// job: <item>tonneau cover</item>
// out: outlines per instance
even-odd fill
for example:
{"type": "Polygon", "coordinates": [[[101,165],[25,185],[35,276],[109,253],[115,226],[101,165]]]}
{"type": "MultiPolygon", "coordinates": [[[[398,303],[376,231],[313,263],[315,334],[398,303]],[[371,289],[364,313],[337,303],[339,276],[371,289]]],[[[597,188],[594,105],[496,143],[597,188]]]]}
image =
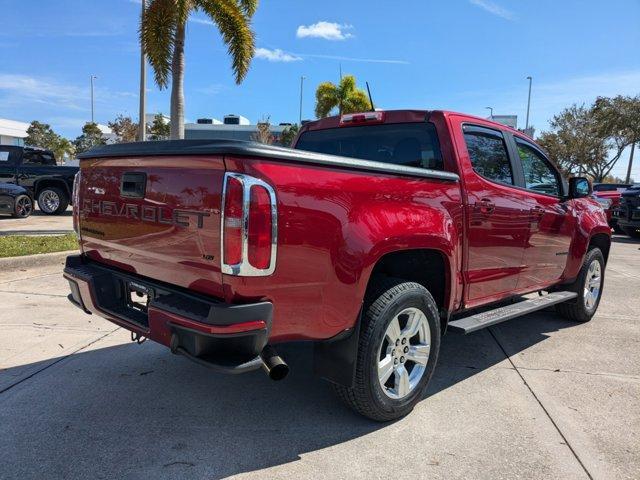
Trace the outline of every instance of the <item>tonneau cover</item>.
{"type": "Polygon", "coordinates": [[[458,181],[459,177],[454,173],[358,159],[324,154],[237,140],[170,140],[127,143],[100,146],[78,155],[79,159],[157,156],[212,155],[258,156],[273,159],[303,163],[315,164],[385,173],[450,181],[458,181]]]}

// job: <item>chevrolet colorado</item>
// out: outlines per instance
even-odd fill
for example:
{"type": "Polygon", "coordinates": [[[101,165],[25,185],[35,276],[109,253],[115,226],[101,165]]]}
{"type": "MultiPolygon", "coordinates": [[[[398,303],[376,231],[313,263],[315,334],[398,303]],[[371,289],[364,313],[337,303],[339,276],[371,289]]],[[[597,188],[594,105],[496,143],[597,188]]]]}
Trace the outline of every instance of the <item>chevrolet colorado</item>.
{"type": "Polygon", "coordinates": [[[64,273],[71,287],[70,301],[88,313],[95,313],[131,331],[133,340],[148,338],[170,347],[171,351],[219,371],[238,373],[263,367],[274,380],[285,376],[289,367],[276,351],[277,343],[306,340],[314,342],[314,368],[350,407],[370,418],[384,422],[407,414],[421,398],[435,367],[444,330],[466,333],[553,305],[565,316],[580,323],[591,319],[600,303],[611,232],[602,209],[590,196],[592,188],[585,178],[573,178],[567,183],[539,147],[520,132],[480,118],[445,111],[376,111],[322,119],[303,126],[293,149],[231,141],[176,141],[110,145],[82,154],[74,192],[74,224],[80,240],[81,255],[68,257],[64,273]]]}

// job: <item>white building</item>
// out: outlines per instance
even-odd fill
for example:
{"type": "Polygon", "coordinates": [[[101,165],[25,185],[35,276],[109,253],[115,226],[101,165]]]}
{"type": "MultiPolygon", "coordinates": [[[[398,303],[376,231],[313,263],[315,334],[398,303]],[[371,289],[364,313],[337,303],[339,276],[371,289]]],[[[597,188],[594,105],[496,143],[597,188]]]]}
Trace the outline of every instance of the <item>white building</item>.
{"type": "MultiPolygon", "coordinates": [[[[199,118],[196,123],[189,123],[185,124],[185,139],[216,139],[252,141],[258,130],[258,124],[253,124],[246,118],[242,116],[230,114],[225,116],[222,122],[212,118],[199,118]]],[[[281,124],[279,125],[270,125],[270,129],[275,143],[279,142],[282,132],[291,124],[281,124]]]]}
{"type": "Polygon", "coordinates": [[[0,144],[5,145],[12,145],[19,146],[24,145],[24,140],[27,136],[27,130],[30,124],[28,123],[4,119],[0,119],[0,144]]]}
{"type": "Polygon", "coordinates": [[[117,136],[112,130],[109,126],[97,123],[96,122],[97,128],[101,131],[103,139],[104,139],[107,144],[111,144],[116,143],[118,137],[117,136]]]}

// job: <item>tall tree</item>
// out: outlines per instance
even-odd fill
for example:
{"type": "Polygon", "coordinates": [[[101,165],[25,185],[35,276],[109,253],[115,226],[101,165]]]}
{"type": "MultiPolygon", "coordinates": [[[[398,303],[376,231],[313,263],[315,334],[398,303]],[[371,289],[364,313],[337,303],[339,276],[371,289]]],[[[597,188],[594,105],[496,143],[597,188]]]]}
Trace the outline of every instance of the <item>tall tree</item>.
{"type": "Polygon", "coordinates": [[[612,163],[612,168],[619,159],[626,148],[630,146],[631,150],[627,172],[627,183],[630,179],[631,169],[634,155],[635,145],[640,142],[640,96],[633,97],[620,95],[612,98],[598,97],[593,108],[601,134],[608,138],[608,147],[613,154],[611,159],[612,163]]]}
{"type": "Polygon", "coordinates": [[[25,140],[26,145],[51,150],[54,154],[55,158],[60,161],[74,156],[75,152],[75,147],[70,141],[54,132],[50,125],[33,120],[27,130],[28,135],[25,140]]]}
{"type": "Polygon", "coordinates": [[[551,157],[568,173],[586,173],[599,182],[609,175],[626,148],[640,142],[640,97],[617,96],[612,98],[599,97],[591,107],[573,105],[554,117],[550,124],[553,131],[543,133],[538,140],[547,150],[551,157]]]}
{"type": "Polygon", "coordinates": [[[167,87],[171,80],[171,110],[170,135],[171,139],[184,138],[184,93],[183,88],[185,60],[184,52],[186,25],[189,15],[196,10],[206,14],[217,27],[232,59],[232,68],[237,84],[241,83],[248,71],[255,49],[255,37],[251,27],[251,19],[257,8],[258,0],[149,0],[140,24],[140,39],[152,67],[157,85],[162,89],[167,87]]]}
{"type": "Polygon", "coordinates": [[[268,116],[257,124],[257,129],[255,133],[250,137],[253,141],[269,145],[273,144],[274,140],[274,136],[272,132],[271,133],[270,117],[268,116]]]}
{"type": "Polygon", "coordinates": [[[298,124],[294,124],[286,127],[283,131],[280,138],[280,142],[283,146],[288,147],[292,147],[294,141],[298,133],[300,128],[298,124]]]}
{"type": "Polygon", "coordinates": [[[82,153],[96,146],[105,144],[106,142],[101,131],[96,123],[88,122],[82,127],[82,133],[74,142],[76,153],[82,153]]]}
{"type": "Polygon", "coordinates": [[[568,175],[588,173],[598,182],[610,171],[607,158],[607,141],[606,136],[602,134],[592,109],[584,106],[573,105],[554,116],[550,123],[552,131],[541,134],[537,140],[547,151],[551,159],[568,175]]]}
{"type": "Polygon", "coordinates": [[[315,111],[316,117],[321,118],[329,116],[332,110],[337,109],[339,114],[353,113],[367,111],[371,110],[371,104],[367,95],[363,90],[357,87],[355,77],[351,75],[345,75],[337,85],[331,82],[324,82],[319,85],[316,91],[316,104],[315,111]]]}
{"type": "Polygon", "coordinates": [[[59,137],[52,129],[49,124],[43,123],[33,120],[27,130],[27,136],[25,140],[26,145],[47,149],[51,149],[52,145],[57,141],[59,137]]]}
{"type": "Polygon", "coordinates": [[[71,159],[75,156],[76,148],[74,144],[66,138],[58,136],[57,140],[50,146],[50,150],[54,152],[54,157],[59,161],[63,161],[66,159],[71,159]]]}
{"type": "Polygon", "coordinates": [[[170,126],[161,113],[157,113],[154,117],[154,119],[151,125],[148,129],[149,136],[148,139],[151,140],[165,140],[169,138],[170,134],[170,126]]]}
{"type": "Polygon", "coordinates": [[[108,122],[108,126],[117,137],[116,143],[129,143],[137,140],[138,128],[138,124],[134,123],[131,117],[120,115],[112,122],[108,122]]]}

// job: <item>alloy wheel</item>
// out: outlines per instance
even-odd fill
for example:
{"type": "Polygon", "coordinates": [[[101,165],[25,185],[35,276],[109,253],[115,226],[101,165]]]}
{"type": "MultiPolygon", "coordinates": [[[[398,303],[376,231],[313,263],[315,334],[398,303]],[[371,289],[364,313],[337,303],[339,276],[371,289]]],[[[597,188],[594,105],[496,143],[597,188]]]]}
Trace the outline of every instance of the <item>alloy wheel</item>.
{"type": "Polygon", "coordinates": [[[583,296],[586,309],[590,311],[594,309],[599,299],[602,281],[601,268],[600,264],[598,260],[593,260],[589,266],[585,280],[585,283],[583,296]]]}
{"type": "Polygon", "coordinates": [[[427,317],[421,310],[411,307],[403,310],[394,317],[389,324],[379,350],[377,370],[380,385],[387,396],[394,399],[402,399],[409,395],[417,386],[424,374],[429,358],[431,339],[429,323],[427,317]]]}
{"type": "Polygon", "coordinates": [[[17,215],[21,217],[26,217],[30,215],[32,211],[33,207],[32,201],[29,197],[25,196],[20,196],[16,201],[16,205],[15,207],[17,215]]]}
{"type": "Polygon", "coordinates": [[[46,190],[39,196],[39,207],[47,213],[53,213],[59,208],[60,204],[60,199],[59,195],[55,192],[51,190],[46,190]]]}

